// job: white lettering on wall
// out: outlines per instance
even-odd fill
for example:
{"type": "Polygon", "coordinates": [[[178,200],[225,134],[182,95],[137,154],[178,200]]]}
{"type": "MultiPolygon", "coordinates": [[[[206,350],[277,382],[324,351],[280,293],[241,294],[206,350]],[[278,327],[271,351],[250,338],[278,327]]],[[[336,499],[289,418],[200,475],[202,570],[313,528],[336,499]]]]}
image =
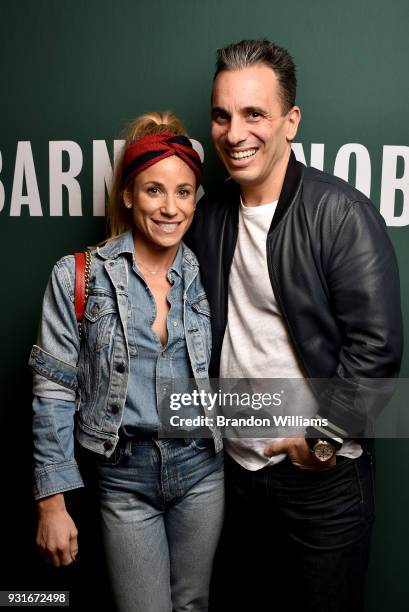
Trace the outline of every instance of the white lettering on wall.
{"type": "Polygon", "coordinates": [[[81,171],[83,162],[82,150],[78,144],[72,141],[50,141],[49,146],[49,160],[50,182],[49,186],[50,202],[50,216],[63,216],[63,187],[67,188],[68,196],[68,208],[70,216],[82,216],[81,197],[81,188],[76,178],[81,171]],[[63,171],[63,154],[65,151],[68,155],[69,161],[69,166],[68,170],[63,171]]]}
{"type": "Polygon", "coordinates": [[[306,160],[302,143],[293,143],[292,148],[297,159],[297,160],[307,166],[311,166],[320,170],[324,170],[324,143],[312,143],[311,146],[310,163],[308,164],[306,160]]]}
{"type": "Polygon", "coordinates": [[[202,144],[198,141],[194,139],[190,139],[190,141],[194,150],[198,153],[199,156],[202,163],[204,162],[204,150],[202,144]]]}
{"type": "Polygon", "coordinates": [[[109,194],[112,184],[113,174],[116,167],[125,142],[124,140],[114,140],[114,168],[113,170],[105,140],[93,140],[93,212],[94,216],[105,216],[105,208],[106,194],[109,194]]]}
{"type": "Polygon", "coordinates": [[[30,216],[43,216],[35,169],[30,140],[18,142],[17,148],[13,182],[10,209],[10,216],[21,216],[21,209],[23,205],[28,206],[30,216]],[[23,194],[25,182],[26,194],[23,194]]]}
{"type": "MultiPolygon", "coordinates": [[[[198,154],[202,163],[204,162],[204,150],[202,144],[198,141],[194,139],[190,139],[193,148],[198,154]]],[[[200,185],[196,193],[196,203],[201,199],[204,194],[204,190],[202,185],[200,185]]]]}
{"type": "Polygon", "coordinates": [[[383,150],[382,175],[380,201],[380,211],[385,219],[387,225],[401,227],[409,224],[409,146],[400,146],[384,145],[383,150]],[[395,215],[395,201],[396,191],[401,191],[403,195],[403,208],[400,215],[395,215]],[[399,157],[404,160],[404,170],[401,177],[397,177],[397,166],[399,157]]]}
{"type": "Polygon", "coordinates": [[[334,175],[347,181],[349,177],[349,168],[351,155],[355,155],[356,159],[356,179],[355,184],[356,188],[370,198],[371,186],[371,162],[369,152],[363,145],[356,143],[349,143],[342,146],[339,150],[336,157],[334,167],[334,175]]]}
{"type": "MultiPolygon", "coordinates": [[[[49,212],[50,216],[61,216],[67,213],[64,204],[68,204],[68,215],[73,216],[82,216],[82,195],[78,177],[83,167],[83,153],[79,144],[72,141],[50,141],[49,146],[49,187],[50,201],[49,212]]],[[[388,225],[400,227],[409,225],[409,146],[384,145],[383,150],[382,171],[380,189],[380,211],[388,225]],[[401,205],[397,203],[400,197],[401,205]]],[[[42,216],[43,213],[30,141],[17,142],[13,181],[10,200],[10,216],[19,216],[25,211],[31,216],[42,216]]],[[[107,141],[96,139],[93,143],[92,175],[93,181],[92,206],[92,214],[99,217],[104,215],[106,197],[111,188],[114,173],[122,152],[124,140],[107,141]],[[113,162],[109,153],[112,149],[113,162]]],[[[334,174],[348,181],[351,167],[351,157],[355,155],[356,169],[355,183],[357,188],[369,197],[371,192],[372,173],[370,156],[366,147],[357,143],[348,143],[341,146],[337,152],[334,164],[334,174]]],[[[293,143],[292,148],[297,159],[304,164],[321,170],[331,164],[331,160],[325,161],[325,143],[313,143],[304,147],[302,143],[293,143]],[[310,156],[308,162],[306,155],[309,149],[310,156]]],[[[7,190],[4,179],[0,184],[0,213],[5,210],[7,190]]],[[[199,141],[191,139],[193,147],[204,161],[204,149],[199,141]]],[[[0,173],[3,172],[4,153],[0,153],[0,173]]],[[[196,195],[196,200],[200,199],[204,193],[202,185],[196,195]]]]}

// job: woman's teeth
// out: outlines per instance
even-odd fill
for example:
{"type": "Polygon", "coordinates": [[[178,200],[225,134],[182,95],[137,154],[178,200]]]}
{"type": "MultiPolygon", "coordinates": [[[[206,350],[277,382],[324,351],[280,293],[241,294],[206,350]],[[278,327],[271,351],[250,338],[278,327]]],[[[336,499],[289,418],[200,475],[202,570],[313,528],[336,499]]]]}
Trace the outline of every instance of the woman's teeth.
{"type": "Polygon", "coordinates": [[[158,223],[157,221],[157,225],[165,232],[171,233],[175,231],[177,228],[179,224],[180,223],[158,223]]]}

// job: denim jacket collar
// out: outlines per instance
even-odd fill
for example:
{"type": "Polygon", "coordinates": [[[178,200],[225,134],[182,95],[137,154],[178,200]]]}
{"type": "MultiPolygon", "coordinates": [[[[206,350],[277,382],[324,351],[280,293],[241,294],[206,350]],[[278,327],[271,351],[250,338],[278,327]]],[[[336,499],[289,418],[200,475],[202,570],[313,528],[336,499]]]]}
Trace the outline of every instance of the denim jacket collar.
{"type": "MultiPolygon", "coordinates": [[[[110,240],[101,247],[97,247],[96,251],[101,258],[105,260],[111,259],[115,259],[122,254],[129,253],[134,257],[134,243],[131,228],[124,233],[114,239],[110,240]]],[[[175,271],[181,275],[182,271],[178,264],[182,263],[179,258],[181,253],[181,257],[183,257],[183,268],[186,264],[192,268],[198,268],[199,266],[197,259],[193,252],[182,242],[174,263],[172,267],[175,271]]]]}

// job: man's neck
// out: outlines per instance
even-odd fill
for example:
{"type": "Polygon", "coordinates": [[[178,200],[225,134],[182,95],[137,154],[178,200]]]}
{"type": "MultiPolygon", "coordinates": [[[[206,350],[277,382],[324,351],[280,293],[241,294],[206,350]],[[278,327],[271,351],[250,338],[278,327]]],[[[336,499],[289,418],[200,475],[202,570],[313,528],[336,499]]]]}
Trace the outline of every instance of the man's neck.
{"type": "Polygon", "coordinates": [[[278,200],[281,192],[291,152],[291,148],[289,148],[287,154],[280,159],[274,166],[268,179],[259,184],[244,185],[240,185],[241,194],[243,203],[249,207],[263,205],[278,200]]]}

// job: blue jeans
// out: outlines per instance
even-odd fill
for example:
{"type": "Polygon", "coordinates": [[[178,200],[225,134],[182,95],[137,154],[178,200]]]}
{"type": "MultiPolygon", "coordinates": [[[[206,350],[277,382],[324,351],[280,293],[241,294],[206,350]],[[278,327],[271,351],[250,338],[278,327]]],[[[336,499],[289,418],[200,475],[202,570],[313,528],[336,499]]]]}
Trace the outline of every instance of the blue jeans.
{"type": "Polygon", "coordinates": [[[122,612],[202,612],[208,609],[209,585],[213,561],[222,526],[224,511],[223,452],[215,453],[212,439],[153,439],[144,438],[121,441],[110,459],[85,451],[88,476],[96,486],[102,518],[102,532],[113,593],[118,610],[122,612]]]}
{"type": "Polygon", "coordinates": [[[226,519],[215,563],[215,570],[212,582],[210,611],[223,612],[227,610],[265,612],[284,609],[289,612],[362,612],[365,575],[368,563],[370,537],[374,518],[374,475],[373,458],[366,452],[356,460],[338,456],[336,467],[320,471],[307,471],[294,466],[287,458],[281,463],[253,472],[247,471],[227,456],[225,464],[226,472],[226,519]],[[226,588],[226,571],[235,578],[230,589],[226,588]]]}

